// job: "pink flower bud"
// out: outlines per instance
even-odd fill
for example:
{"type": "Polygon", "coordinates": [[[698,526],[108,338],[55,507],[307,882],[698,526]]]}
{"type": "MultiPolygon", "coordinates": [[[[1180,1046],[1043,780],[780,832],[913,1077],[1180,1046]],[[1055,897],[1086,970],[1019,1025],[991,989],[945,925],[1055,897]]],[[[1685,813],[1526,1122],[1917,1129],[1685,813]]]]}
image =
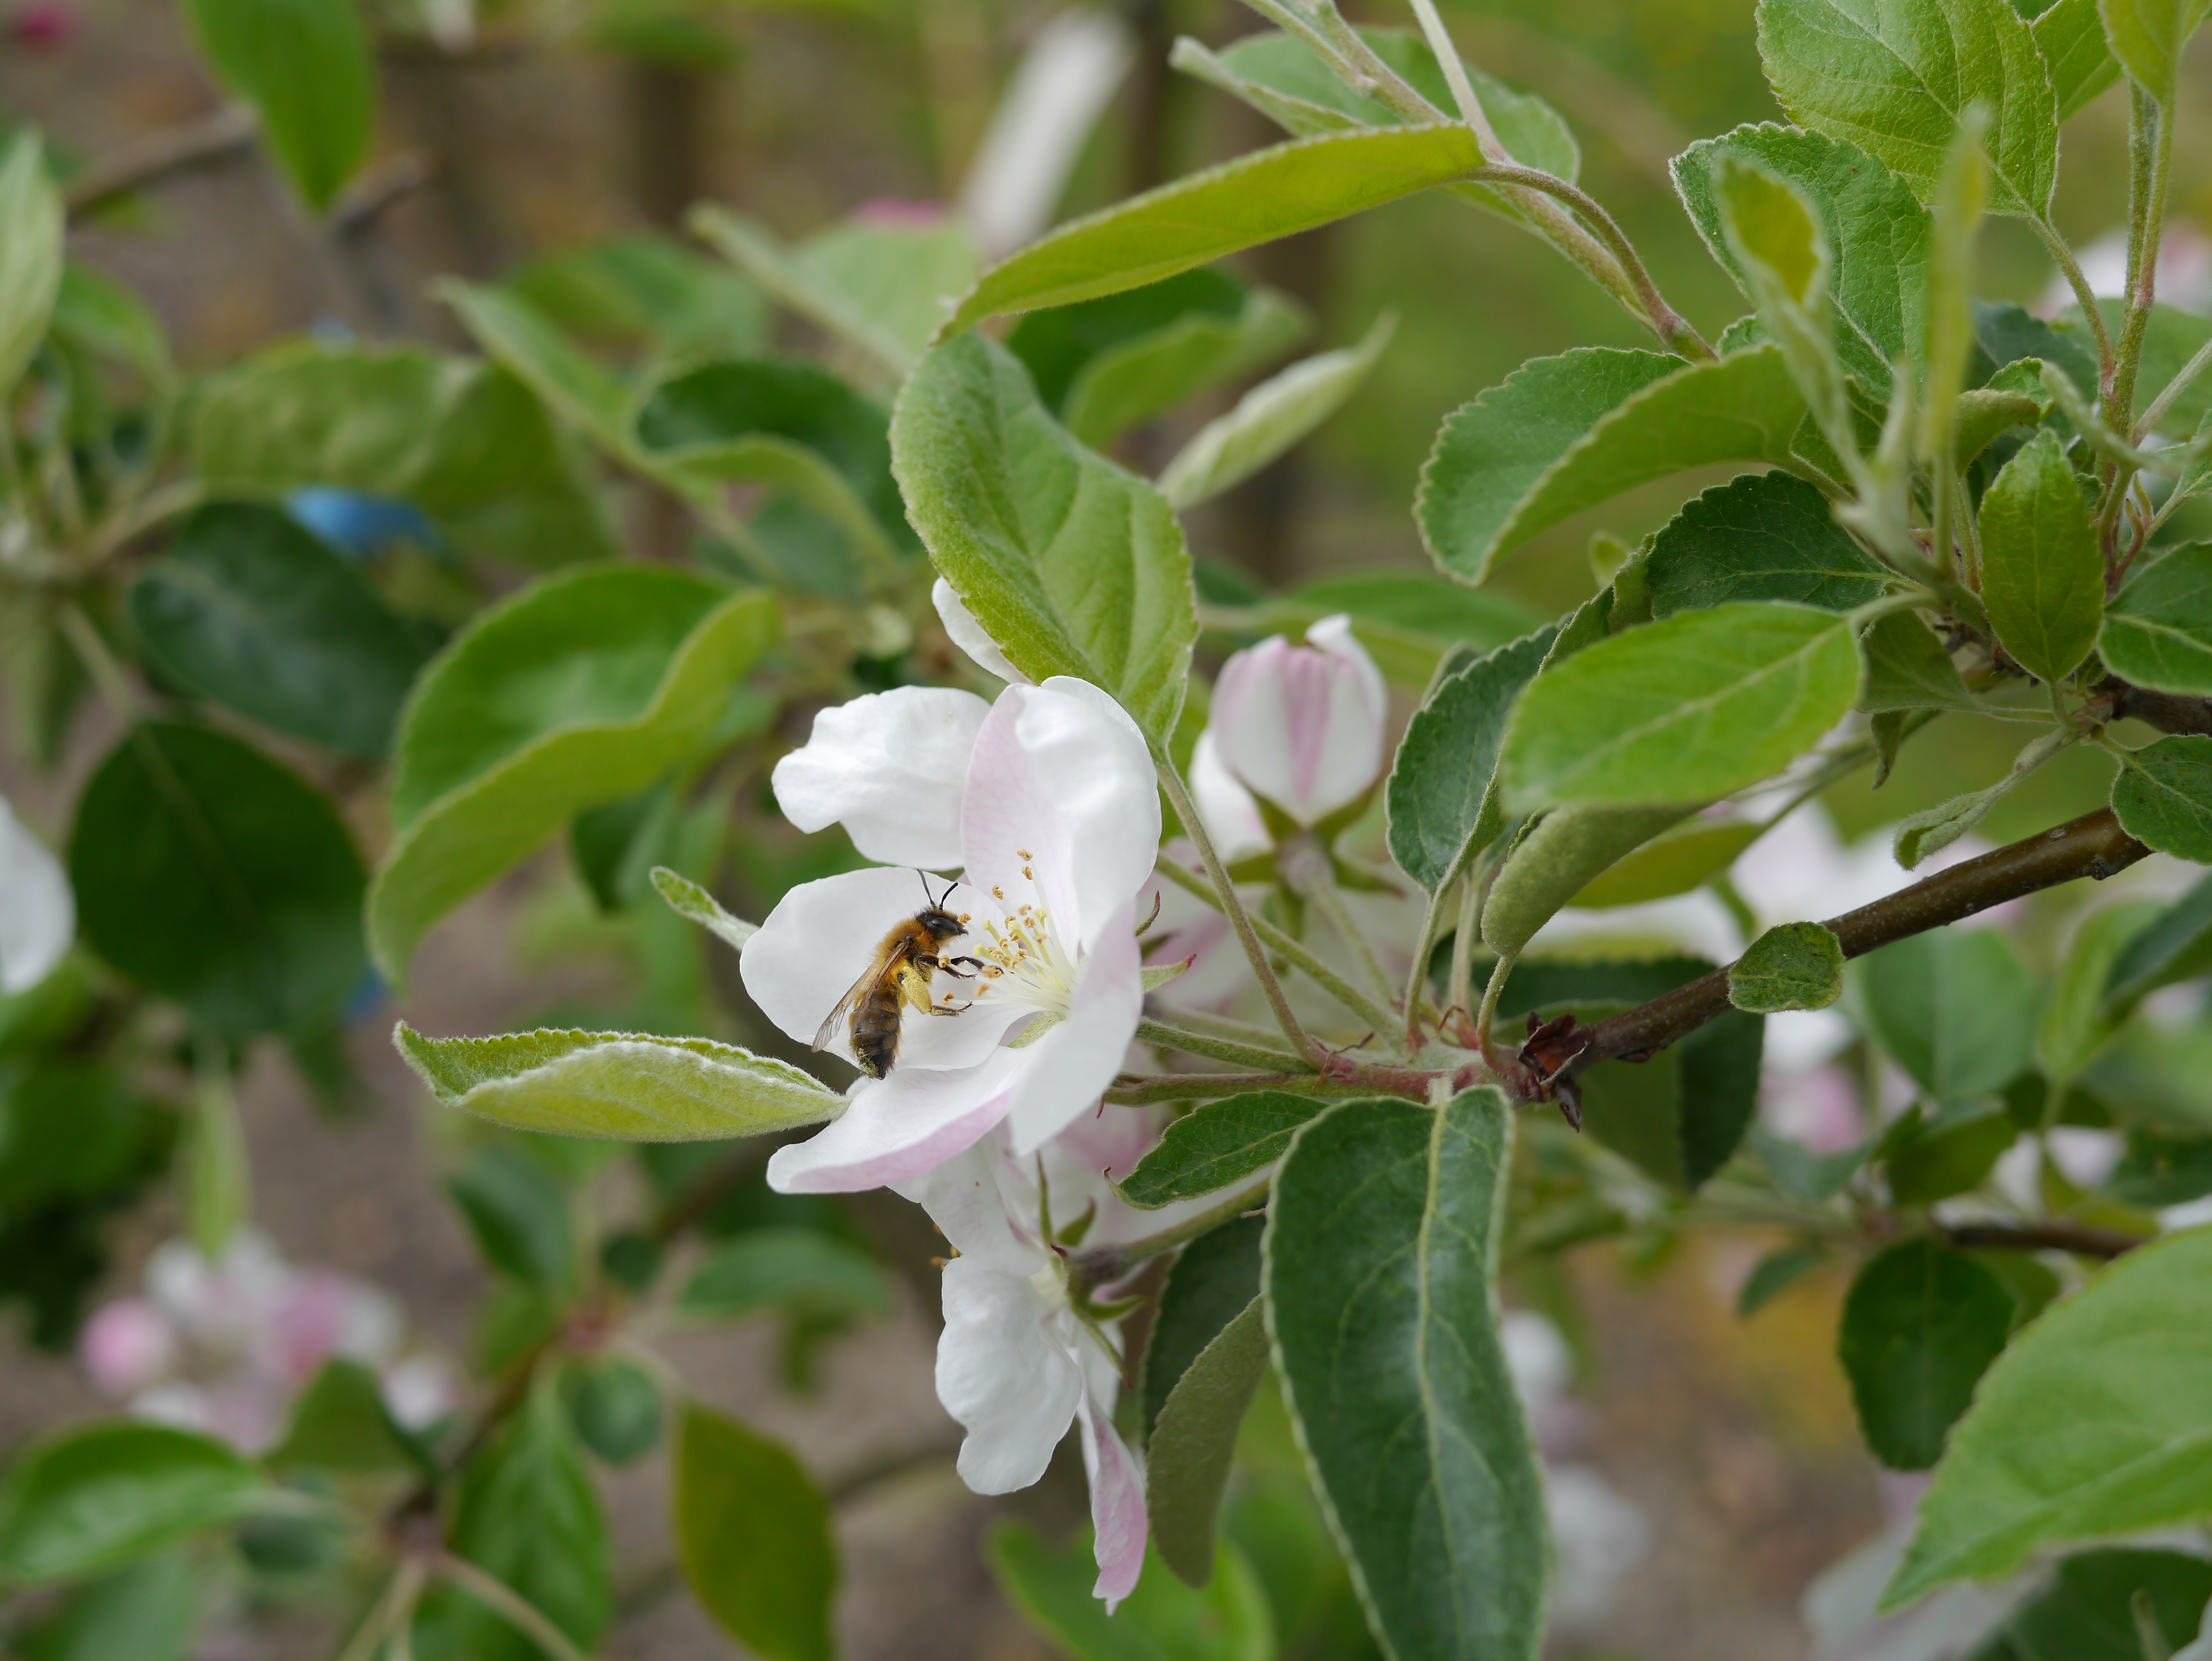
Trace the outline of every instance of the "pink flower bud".
{"type": "Polygon", "coordinates": [[[1277,636],[1230,658],[1216,684],[1209,725],[1223,765],[1249,788],[1281,809],[1300,825],[1310,825],[1357,799],[1376,782],[1383,764],[1387,696],[1381,673],[1352,633],[1349,618],[1340,613],[1313,624],[1302,647],[1277,636]]]}
{"type": "Polygon", "coordinates": [[[95,1386],[104,1394],[118,1398],[128,1397],[150,1386],[174,1366],[178,1346],[175,1332],[161,1311],[145,1299],[131,1298],[109,1303],[98,1311],[87,1323],[79,1340],[79,1360],[95,1386]]]}
{"type": "Polygon", "coordinates": [[[17,9],[8,21],[8,35],[16,45],[29,48],[52,48],[66,45],[77,32],[77,19],[71,9],[53,0],[33,0],[17,9]]]}

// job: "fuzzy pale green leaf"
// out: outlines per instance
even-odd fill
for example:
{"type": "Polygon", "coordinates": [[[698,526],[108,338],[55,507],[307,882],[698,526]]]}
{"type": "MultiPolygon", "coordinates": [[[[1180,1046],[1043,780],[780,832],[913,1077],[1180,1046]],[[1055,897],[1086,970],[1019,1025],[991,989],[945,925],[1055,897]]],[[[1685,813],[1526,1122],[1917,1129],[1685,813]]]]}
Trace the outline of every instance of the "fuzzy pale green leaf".
{"type": "Polygon", "coordinates": [[[665,867],[653,867],[649,879],[668,905],[680,915],[704,928],[732,947],[741,948],[760,927],[736,917],[726,910],[704,886],[665,867]]]}
{"type": "Polygon", "coordinates": [[[1780,925],[1760,934],[1728,970],[1729,999],[1735,1007],[1756,1013],[1826,1008],[1842,996],[1844,954],[1838,938],[1821,923],[1805,922],[1780,925]]]}
{"type": "Polygon", "coordinates": [[[2124,830],[2154,849],[2199,864],[2212,865],[2212,737],[2186,734],[2166,737],[2128,755],[2112,787],[2111,804],[2124,830]]]}
{"type": "Polygon", "coordinates": [[[10,393],[43,340],[53,313],[63,278],[64,216],[62,196],[48,173],[41,143],[33,131],[17,132],[0,165],[0,394],[10,393]]]}
{"type": "Polygon", "coordinates": [[[2117,59],[2130,76],[2171,113],[2176,98],[2179,64],[2184,47],[2212,8],[2212,0],[2097,0],[2106,38],[2117,59]]]}
{"type": "Polygon", "coordinates": [[[2186,547],[2170,551],[2134,574],[2106,605],[2098,649],[2107,668],[2137,686],[2194,697],[2212,696],[2212,547],[2186,547]]]}

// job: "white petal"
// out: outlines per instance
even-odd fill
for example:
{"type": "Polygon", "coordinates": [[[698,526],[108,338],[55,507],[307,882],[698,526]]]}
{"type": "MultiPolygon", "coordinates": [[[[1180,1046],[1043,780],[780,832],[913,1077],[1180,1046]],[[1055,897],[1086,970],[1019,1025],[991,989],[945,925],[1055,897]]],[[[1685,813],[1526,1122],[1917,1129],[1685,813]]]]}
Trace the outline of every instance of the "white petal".
{"type": "Polygon", "coordinates": [[[17,821],[4,799],[0,799],[0,993],[11,995],[25,991],[44,980],[70,948],[76,920],[73,896],[63,867],[52,854],[17,821]]]}
{"type": "Polygon", "coordinates": [[[1012,684],[1031,684],[1028,678],[1014,668],[947,581],[939,576],[933,585],[932,601],[951,642],[985,672],[1012,684]]]}
{"type": "Polygon", "coordinates": [[[1012,1101],[1009,1086],[1024,1051],[999,1050],[981,1066],[955,1071],[896,1067],[884,1080],[866,1083],[855,1091],[845,1112],[808,1140],[776,1149],[767,1166],[769,1186],[780,1192],[853,1192],[909,1181],[972,1146],[1005,1116],[1012,1101]]]}
{"type": "Polygon", "coordinates": [[[1144,1566],[1147,1527],[1143,1478],[1136,1461],[1110,1423],[1107,1410],[1085,1400],[1078,1409],[1085,1469],[1089,1481],[1095,1555],[1099,1572],[1093,1595],[1106,1602],[1109,1615],[1135,1587],[1144,1566]]]}
{"type": "Polygon", "coordinates": [[[1196,740],[1190,768],[1189,784],[1193,800],[1220,859],[1225,863],[1270,850],[1273,845],[1257,803],[1251,794],[1222,762],[1213,729],[1209,726],[1196,740]]]}
{"type": "Polygon", "coordinates": [[[939,1341],[935,1382],[943,1406],[969,1432],[957,1458],[958,1471],[971,1489],[985,1494],[1011,1492],[1037,1482],[1076,1413],[1084,1390],[1076,1366],[1046,1329],[1052,1313],[1033,1284],[963,1256],[948,1263],[943,1276],[944,1330],[939,1341]]]}
{"type": "Polygon", "coordinates": [[[1022,1279],[1043,1266],[1043,1256],[1009,1219],[1004,1177],[1006,1163],[994,1138],[986,1137],[917,1177],[892,1185],[902,1196],[922,1207],[959,1256],[1022,1279]]]}
{"type": "MultiPolygon", "coordinates": [[[[801,1043],[811,1044],[826,1018],[872,964],[887,932],[924,904],[923,879],[910,867],[884,867],[839,874],[792,888],[740,951],[740,977],[757,1005],[778,1027],[801,1043]]],[[[895,1072],[920,1068],[971,1068],[987,1059],[1008,1026],[1025,1012],[1016,1005],[986,1003],[949,1018],[925,1016],[910,1007],[903,1012],[895,1072]]],[[[849,1019],[839,1022],[825,1052],[853,1063],[849,1019]]],[[[939,993],[965,1005],[973,983],[942,974],[934,979],[939,993]]]]}
{"type": "Polygon", "coordinates": [[[1143,995],[1131,905],[1126,902],[1110,916],[1100,941],[1081,964],[1066,1017],[1030,1046],[1004,1052],[1022,1061],[1021,1071],[1010,1085],[1009,1128],[1014,1157],[1026,1161],[1037,1148],[1095,1104],[1119,1071],[1140,1016],[1143,995]]]}
{"type": "Polygon", "coordinates": [[[975,739],[990,707],[974,694],[952,689],[905,687],[856,699],[818,712],[808,743],[779,761],[771,778],[779,805],[793,824],[811,833],[841,822],[863,855],[886,864],[947,869],[960,863],[959,802],[975,739]]]}

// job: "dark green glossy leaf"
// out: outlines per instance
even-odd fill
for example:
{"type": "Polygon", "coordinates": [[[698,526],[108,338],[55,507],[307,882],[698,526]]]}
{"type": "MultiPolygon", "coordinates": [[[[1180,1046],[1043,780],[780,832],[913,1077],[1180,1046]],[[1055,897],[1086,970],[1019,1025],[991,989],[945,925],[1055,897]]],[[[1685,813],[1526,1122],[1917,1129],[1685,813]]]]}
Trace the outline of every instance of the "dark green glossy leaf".
{"type": "Polygon", "coordinates": [[[1270,1330],[1285,1390],[1332,1525],[1350,1559],[1373,1628],[1398,1661],[1482,1655],[1498,1661],[1538,1653],[1548,1567],[1539,1463],[1498,1335],[1493,1272],[1510,1140],[1510,1110],[1495,1089],[1466,1092],[1441,1109],[1388,1100],[1340,1103],[1301,1130],[1279,1174],[1265,1237],[1265,1286],[1270,1330]]]}
{"type": "Polygon", "coordinates": [[[1123,1198],[1133,1205],[1151,1209],[1232,1186],[1279,1158],[1297,1129],[1320,1110],[1322,1104],[1313,1098],[1278,1092],[1249,1092],[1206,1104],[1171,1123],[1159,1142],[1116,1187],[1123,1198]]]}
{"type": "Polygon", "coordinates": [[[81,934],[114,968],[180,1001],[208,1025],[228,1033],[298,1031],[327,1021],[358,983],[366,964],[359,925],[364,874],[346,830],[328,802],[291,773],[228,734],[178,723],[147,723],[123,739],[85,788],[70,847],[70,865],[81,934]]]}
{"type": "Polygon", "coordinates": [[[1826,1260],[1818,1250],[1801,1246],[1785,1248],[1772,1252],[1762,1258],[1746,1279],[1739,1293],[1736,1307],[1739,1317],[1749,1317],[1826,1260]]]}
{"type": "Polygon", "coordinates": [[[1145,1354],[1143,1385],[1144,1423],[1148,1434],[1178,1381],[1199,1355],[1260,1292],[1261,1218],[1239,1218],[1194,1240],[1177,1256],[1162,1293],[1145,1354]]]}
{"type": "Polygon", "coordinates": [[[481,1253],[491,1265],[530,1284],[556,1290],[572,1282],[575,1270],[575,1243],[568,1192],[544,1165],[510,1143],[494,1143],[481,1148],[462,1170],[447,1179],[446,1188],[467,1224],[481,1253]]]}
{"type": "Polygon", "coordinates": [[[2019,1135],[2012,1115],[1997,1104],[1984,1099],[1948,1108],[1929,1118],[1901,1121],[1884,1137],[1887,1176],[1893,1197],[1902,1204],[1928,1204],[1978,1188],[2019,1135]]]}
{"type": "Polygon", "coordinates": [[[1162,1407],[1146,1443],[1146,1505],[1152,1544],[1177,1577],[1194,1587],[1206,1585],[1215,1567],[1215,1523],[1229,1477],[1239,1427],[1269,1366],[1269,1354],[1261,1302],[1256,1294],[1187,1367],[1162,1407]]]}
{"type": "Polygon", "coordinates": [[[180,525],[161,558],[149,567],[131,591],[131,619],[158,669],[179,685],[269,727],[359,756],[383,755],[410,685],[429,652],[421,633],[394,613],[355,567],[288,517],[270,507],[238,503],[203,507],[180,525]]]}
{"type": "Polygon", "coordinates": [[[1973,709],[1975,702],[1942,641],[1917,617],[1906,612],[1891,612],[1879,618],[1860,638],[1866,671],[1859,708],[1875,715],[1925,709],[1973,709]]]}
{"type": "Polygon", "coordinates": [[[81,1425],[38,1439],[16,1455],[0,1485],[0,1575],[27,1584],[71,1579],[100,1573],[176,1542],[228,1524],[252,1512],[264,1491],[256,1468],[223,1444],[198,1433],[128,1421],[81,1425]]]}
{"type": "Polygon", "coordinates": [[[617,1466],[631,1463],[650,1451],[659,1440],[663,1421],[660,1386],[652,1373],[635,1361],[618,1354],[573,1360],[561,1372],[561,1395],[579,1440],[597,1457],[617,1466]]]}
{"type": "Polygon", "coordinates": [[[1878,597],[1889,575],[1835,522],[1826,500],[1814,486],[1787,473],[1745,474],[1691,501],[1659,532],[1651,546],[1648,567],[1654,614],[1660,617],[1735,600],[1784,600],[1844,611],[1878,597]]]}
{"type": "Polygon", "coordinates": [[[2033,675],[2049,683],[2060,680],[2081,663],[2097,642],[2104,606],[2104,567],[2081,493],[2062,442],[2055,432],[2041,432],[2008,461],[1983,496],[1978,514],[1983,552],[1983,596],[1992,624],[2007,652],[2033,675]]]}
{"type": "Polygon", "coordinates": [[[1850,1382],[1863,1431],[1877,1457],[1894,1469],[1926,1469],[1937,1463],[1951,1426],[1965,1410],[1977,1380],[2004,1347],[2012,1328],[2014,1302],[2002,1283],[1971,1258],[1924,1238],[1890,1247],[1863,1267],[1846,1298],[1838,1341],[1838,1354],[1850,1382]]]}
{"type": "Polygon", "coordinates": [[[2047,1580],[2014,1608],[1966,1661],[2156,1661],[2160,1653],[2172,1654],[2197,1635],[2208,1600],[2212,1598],[2212,1565],[2201,1557],[2168,1550],[2110,1549],[2076,1554],[2062,1561],[2047,1580]],[[2149,1648],[2144,1628],[2146,1620],[2161,1649],[2149,1648]]]}
{"type": "Polygon", "coordinates": [[[2198,697],[2212,695],[2212,548],[2188,547],[2167,552],[2135,573],[2108,604],[2097,648],[2107,667],[2125,680],[2154,690],[2198,697]]]}
{"type": "Polygon", "coordinates": [[[833,1652],[829,1615],[839,1572],[827,1506],[805,1470],[787,1449],[726,1417],[694,1403],[684,1413],[676,1457],[675,1524],[681,1562],[694,1594],[726,1631],[768,1661],[828,1661],[833,1652]]]}
{"type": "Polygon", "coordinates": [[[2112,787],[2111,804],[2124,830],[2154,849],[2198,864],[2212,864],[2212,738],[2192,734],[2166,737],[2128,755],[2112,787]]]}

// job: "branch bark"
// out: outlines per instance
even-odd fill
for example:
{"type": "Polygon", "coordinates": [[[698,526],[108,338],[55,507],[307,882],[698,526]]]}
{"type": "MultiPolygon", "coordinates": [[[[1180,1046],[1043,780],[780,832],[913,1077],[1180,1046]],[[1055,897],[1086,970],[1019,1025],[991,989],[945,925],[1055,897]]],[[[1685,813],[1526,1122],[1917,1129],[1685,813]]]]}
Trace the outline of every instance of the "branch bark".
{"type": "Polygon", "coordinates": [[[2014,1224],[1991,1223],[1953,1226],[1941,1230],[1945,1238],[1954,1247],[2027,1250],[2056,1250],[2110,1260],[2147,1243],[2143,1236],[2060,1220],[2014,1224]]]}
{"type": "MultiPolygon", "coordinates": [[[[2107,807],[1948,869],[1881,900],[1827,921],[1848,958],[1863,955],[1906,937],[1954,922],[2007,901],[2084,877],[2101,880],[2144,857],[2150,850],[2126,833],[2107,807]]],[[[1568,1077],[1607,1058],[1644,1059],[1729,1010],[1726,969],[1722,969],[1587,1029],[1588,1040],[1562,1069],[1568,1077]]]]}

